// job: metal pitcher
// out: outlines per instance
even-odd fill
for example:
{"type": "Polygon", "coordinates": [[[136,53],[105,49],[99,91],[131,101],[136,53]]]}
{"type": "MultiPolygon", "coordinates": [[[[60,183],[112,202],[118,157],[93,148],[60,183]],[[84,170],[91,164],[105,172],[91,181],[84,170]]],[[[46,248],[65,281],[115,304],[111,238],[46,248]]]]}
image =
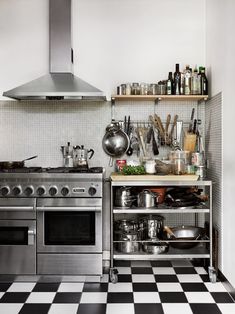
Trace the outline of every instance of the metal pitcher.
{"type": "Polygon", "coordinates": [[[84,167],[88,167],[88,159],[90,159],[92,158],[94,154],[94,150],[92,149],[85,149],[83,145],[79,146],[79,145],[73,147],[73,163],[74,167],[78,167],[82,166],[84,167]],[[90,153],[90,157],[89,155],[90,153]]]}

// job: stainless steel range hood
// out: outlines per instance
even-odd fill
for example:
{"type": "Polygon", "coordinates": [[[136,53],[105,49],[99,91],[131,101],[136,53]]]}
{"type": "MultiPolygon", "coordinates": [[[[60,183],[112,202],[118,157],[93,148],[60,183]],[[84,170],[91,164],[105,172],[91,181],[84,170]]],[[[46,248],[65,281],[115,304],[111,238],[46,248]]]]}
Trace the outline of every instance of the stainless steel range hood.
{"type": "Polygon", "coordinates": [[[50,34],[50,73],[37,79],[3,93],[4,96],[19,100],[82,100],[105,101],[106,97],[102,91],[96,88],[79,78],[73,75],[72,71],[73,55],[73,51],[71,47],[71,0],[50,0],[49,16],[50,34]]]}

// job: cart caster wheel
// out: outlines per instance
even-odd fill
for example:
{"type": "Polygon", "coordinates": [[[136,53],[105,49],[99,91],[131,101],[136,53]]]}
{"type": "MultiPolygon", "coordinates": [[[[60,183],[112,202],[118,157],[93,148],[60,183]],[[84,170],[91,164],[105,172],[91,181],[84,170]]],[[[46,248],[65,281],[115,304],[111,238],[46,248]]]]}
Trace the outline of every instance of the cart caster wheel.
{"type": "Polygon", "coordinates": [[[216,271],[214,267],[210,267],[209,265],[208,270],[209,278],[211,283],[216,283],[217,279],[217,275],[216,271]]]}
{"type": "Polygon", "coordinates": [[[110,275],[109,273],[110,278],[110,281],[115,284],[116,283],[118,282],[118,270],[113,268],[111,269],[110,270],[110,275]]]}

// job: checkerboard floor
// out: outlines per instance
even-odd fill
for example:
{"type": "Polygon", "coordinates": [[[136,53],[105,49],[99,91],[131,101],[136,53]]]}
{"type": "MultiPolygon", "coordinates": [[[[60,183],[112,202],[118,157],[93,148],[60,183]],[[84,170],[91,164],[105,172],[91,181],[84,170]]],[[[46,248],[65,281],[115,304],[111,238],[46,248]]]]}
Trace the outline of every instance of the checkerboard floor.
{"type": "Polygon", "coordinates": [[[188,260],[177,260],[173,261],[155,261],[151,262],[147,261],[123,261],[117,262],[116,266],[119,272],[118,279],[118,283],[114,284],[109,281],[107,273],[104,275],[101,283],[78,283],[72,282],[52,283],[14,282],[12,283],[0,282],[0,314],[76,314],[152,314],[150,313],[158,314],[162,313],[169,314],[216,314],[220,313],[229,314],[235,313],[235,303],[220,281],[214,284],[210,283],[206,270],[202,267],[192,265],[188,260]]]}

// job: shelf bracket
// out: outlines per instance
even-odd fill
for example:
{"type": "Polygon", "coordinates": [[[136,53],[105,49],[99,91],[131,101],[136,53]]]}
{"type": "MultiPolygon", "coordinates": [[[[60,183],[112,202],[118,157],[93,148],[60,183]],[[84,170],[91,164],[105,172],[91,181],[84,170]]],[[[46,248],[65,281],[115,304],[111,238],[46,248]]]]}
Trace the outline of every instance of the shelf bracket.
{"type": "Polygon", "coordinates": [[[115,98],[111,97],[111,120],[115,120],[115,98]]]}

